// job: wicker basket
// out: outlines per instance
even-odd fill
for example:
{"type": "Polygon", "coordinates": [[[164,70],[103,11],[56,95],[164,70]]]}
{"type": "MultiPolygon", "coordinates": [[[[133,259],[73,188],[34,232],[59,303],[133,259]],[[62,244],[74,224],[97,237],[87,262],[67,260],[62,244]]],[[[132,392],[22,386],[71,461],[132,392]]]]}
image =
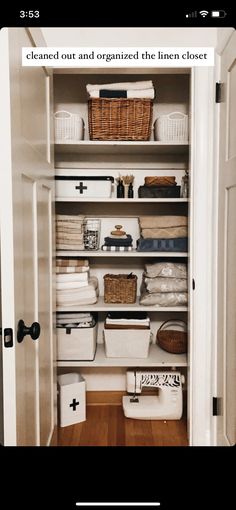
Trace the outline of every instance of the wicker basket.
{"type": "Polygon", "coordinates": [[[125,99],[91,98],[88,102],[89,133],[91,140],[122,140],[145,141],[149,140],[151,132],[152,116],[152,108],[153,104],[151,99],[125,99]]]}
{"type": "Polygon", "coordinates": [[[135,303],[136,299],[137,291],[137,276],[131,273],[132,274],[120,274],[116,275],[112,274],[108,274],[104,275],[104,303],[135,303]]]}
{"type": "Polygon", "coordinates": [[[182,331],[170,329],[163,329],[164,326],[169,327],[167,326],[174,323],[179,324],[186,326],[186,322],[177,320],[176,321],[170,320],[162,323],[158,331],[156,336],[157,342],[161,348],[170,353],[177,354],[182,354],[187,352],[187,331],[182,331]]]}

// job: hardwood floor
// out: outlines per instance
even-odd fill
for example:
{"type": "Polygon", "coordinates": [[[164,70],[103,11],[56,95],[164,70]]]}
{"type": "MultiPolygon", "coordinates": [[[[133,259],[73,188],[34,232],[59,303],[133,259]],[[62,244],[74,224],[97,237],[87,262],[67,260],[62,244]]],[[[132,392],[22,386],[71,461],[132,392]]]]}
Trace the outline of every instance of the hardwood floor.
{"type": "Polygon", "coordinates": [[[85,422],[67,427],[58,429],[58,446],[188,446],[186,429],[187,431],[186,419],[175,421],[161,421],[137,420],[129,419],[124,417],[123,410],[120,405],[103,405],[87,405],[87,418],[85,422]]]}

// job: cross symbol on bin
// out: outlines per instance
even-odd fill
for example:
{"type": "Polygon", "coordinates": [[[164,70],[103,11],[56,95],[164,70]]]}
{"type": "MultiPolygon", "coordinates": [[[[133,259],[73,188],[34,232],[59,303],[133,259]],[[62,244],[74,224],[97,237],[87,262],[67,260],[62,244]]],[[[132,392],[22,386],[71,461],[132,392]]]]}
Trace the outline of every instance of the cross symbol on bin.
{"type": "Polygon", "coordinates": [[[76,401],[76,397],[75,399],[74,397],[71,404],[68,405],[73,408],[73,411],[77,411],[76,410],[77,405],[79,405],[79,402],[76,401]]]}

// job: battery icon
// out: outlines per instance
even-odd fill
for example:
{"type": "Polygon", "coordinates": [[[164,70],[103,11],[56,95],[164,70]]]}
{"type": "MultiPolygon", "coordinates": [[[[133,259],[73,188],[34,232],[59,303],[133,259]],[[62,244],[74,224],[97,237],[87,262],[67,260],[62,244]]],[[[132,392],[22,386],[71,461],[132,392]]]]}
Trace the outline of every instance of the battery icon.
{"type": "Polygon", "coordinates": [[[211,11],[211,17],[216,18],[222,18],[226,17],[227,13],[223,10],[218,10],[220,11],[211,11]]]}

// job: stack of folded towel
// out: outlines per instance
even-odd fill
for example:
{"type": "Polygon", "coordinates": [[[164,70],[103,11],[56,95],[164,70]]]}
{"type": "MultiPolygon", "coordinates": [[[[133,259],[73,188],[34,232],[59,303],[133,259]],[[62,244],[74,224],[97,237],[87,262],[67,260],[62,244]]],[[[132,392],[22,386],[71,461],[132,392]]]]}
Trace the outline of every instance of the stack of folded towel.
{"type": "Polygon", "coordinates": [[[167,216],[162,215],[158,216],[147,216],[139,217],[139,220],[141,237],[137,242],[137,251],[148,251],[182,252],[186,252],[188,248],[187,243],[188,239],[187,237],[188,233],[187,226],[187,216],[167,216]]]}
{"type": "Polygon", "coordinates": [[[151,79],[150,81],[128,82],[115,83],[101,84],[87,84],[86,88],[90,98],[129,98],[127,99],[136,98],[143,98],[154,99],[155,95],[155,91],[151,79]]]}
{"type": "Polygon", "coordinates": [[[97,302],[98,292],[98,280],[94,277],[89,277],[89,267],[88,260],[64,259],[57,258],[56,274],[56,291],[57,305],[61,307],[67,307],[79,305],[93,304],[97,302]]]}
{"type": "Polygon", "coordinates": [[[126,233],[124,230],[120,230],[122,229],[122,225],[115,225],[115,230],[111,231],[110,236],[104,238],[104,245],[102,245],[102,250],[105,251],[132,251],[132,246],[133,240],[131,235],[126,233]]]}
{"type": "Polygon", "coordinates": [[[83,228],[84,218],[86,218],[82,215],[65,215],[57,214],[56,217],[56,248],[59,250],[84,250],[83,228]]]}
{"type": "Polygon", "coordinates": [[[102,245],[102,250],[105,251],[132,251],[132,246],[133,240],[131,235],[128,234],[119,238],[112,236],[105,237],[104,241],[104,245],[102,245]]]}
{"type": "Polygon", "coordinates": [[[150,306],[148,305],[169,306],[182,306],[187,304],[187,265],[184,263],[162,262],[157,262],[157,263],[145,265],[145,271],[143,274],[143,280],[141,288],[140,304],[150,306]]]}
{"type": "Polygon", "coordinates": [[[125,311],[121,312],[109,312],[106,317],[104,325],[105,330],[106,329],[150,329],[150,318],[148,317],[146,312],[128,312],[125,311]]]}

